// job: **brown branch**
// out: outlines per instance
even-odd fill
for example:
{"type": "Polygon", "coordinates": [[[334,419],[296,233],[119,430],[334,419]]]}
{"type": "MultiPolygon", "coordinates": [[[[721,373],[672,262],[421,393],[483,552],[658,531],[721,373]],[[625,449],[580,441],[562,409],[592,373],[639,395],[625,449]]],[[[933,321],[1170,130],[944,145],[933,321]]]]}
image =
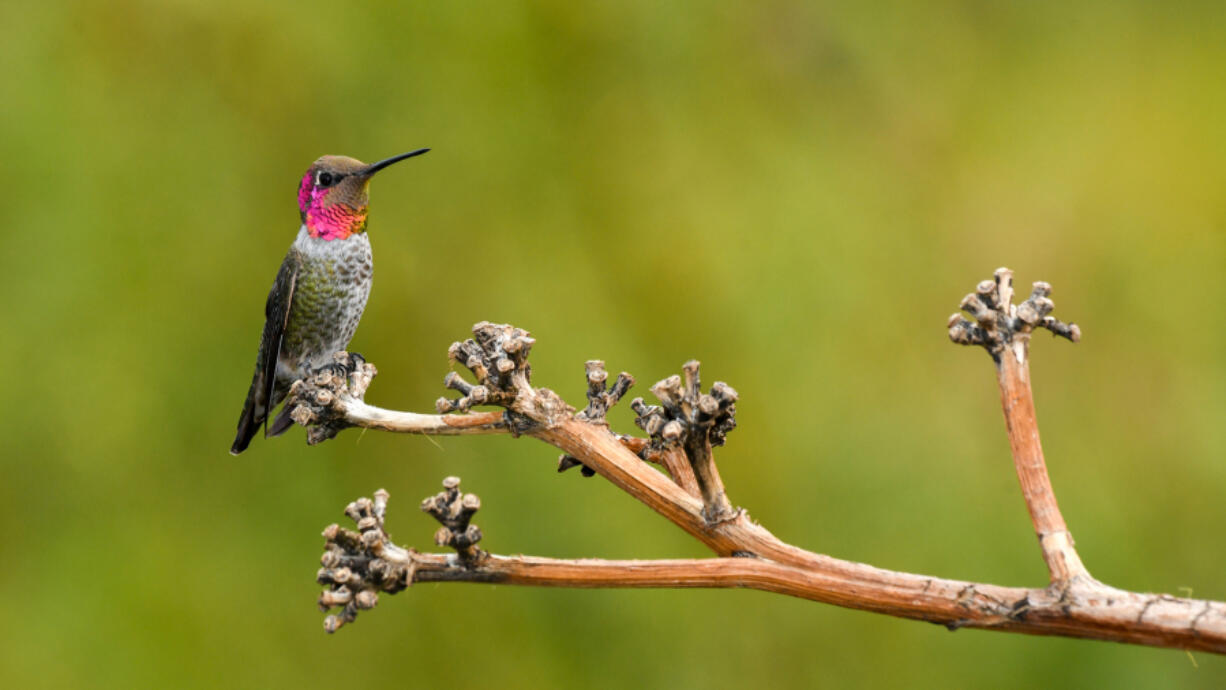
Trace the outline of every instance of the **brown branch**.
{"type": "Polygon", "coordinates": [[[334,356],[334,364],[322,368],[306,379],[296,381],[290,389],[287,405],[293,405],[292,418],[300,425],[307,427],[309,444],[313,445],[330,439],[346,428],[359,427],[401,433],[428,435],[460,435],[506,433],[510,429],[504,413],[490,412],[459,415],[425,414],[387,410],[366,404],[363,399],[370,382],[377,373],[376,368],[357,355],[338,351],[334,356]]]}
{"type": "MultiPolygon", "coordinates": [[[[1093,598],[1077,592],[1003,587],[886,571],[855,564],[850,571],[800,568],[758,558],[729,558],[646,560],[561,559],[483,554],[470,562],[452,555],[422,553],[391,544],[380,520],[370,519],[368,511],[381,500],[385,508],[387,493],[380,491],[374,500],[360,499],[346,511],[354,518],[354,505],[360,506],[359,525],[365,527],[359,535],[331,524],[324,533],[328,541],[318,581],[331,587],[320,596],[321,607],[343,607],[340,614],[329,616],[324,625],[330,632],[353,620],[359,609],[373,607],[379,591],[398,592],[416,582],[456,582],[578,588],[747,588],[939,624],[955,629],[963,627],[1042,635],[1055,635],[1165,646],[1175,637],[1185,640],[1184,648],[1221,653],[1226,645],[1226,604],[1178,599],[1161,595],[1140,595],[1103,587],[1093,598]]],[[[457,492],[458,479],[444,480],[448,492],[457,492]]]]}
{"type": "Polygon", "coordinates": [[[656,383],[651,390],[661,402],[660,406],[646,405],[640,397],[632,401],[631,405],[636,414],[635,423],[651,437],[648,453],[640,453],[640,457],[657,456],[668,466],[670,477],[687,492],[703,500],[705,518],[710,522],[720,522],[735,517],[713,457],[712,445],[723,445],[727,433],[735,427],[735,411],[736,391],[722,382],[717,382],[708,396],[701,393],[699,362],[692,360],[684,365],[685,381],[674,375],[656,383]]]}
{"type": "MultiPolygon", "coordinates": [[[[661,514],[712,549],[721,558],[692,561],[566,561],[488,556],[470,559],[421,554],[392,545],[381,535],[382,519],[365,519],[362,535],[330,527],[321,581],[334,587],[320,602],[343,606],[346,617],[371,603],[375,591],[397,591],[415,581],[438,580],[565,586],[743,586],[946,625],[1098,639],[1226,653],[1226,604],[1118,590],[1092,580],[1081,566],[1053,499],[1039,447],[1026,368],[1001,364],[1005,354],[1024,366],[1028,331],[1037,325],[1076,341],[1080,331],[1047,316],[1051,306],[1041,285],[1024,305],[1009,306],[1007,273],[993,289],[983,289],[964,305],[978,320],[951,320],[950,336],[957,342],[986,345],[1001,368],[1002,396],[1023,489],[1052,573],[1052,585],[1040,590],[953,581],[884,570],[807,551],[783,542],[727,502],[710,451],[734,425],[736,392],[718,383],[706,397],[698,392],[697,364],[687,366],[687,386],[668,379],[652,388],[662,400],[659,408],[634,401],[639,421],[652,440],[629,440],[610,431],[602,419],[596,422],[582,419],[551,390],[531,386],[527,354],[534,342],[524,330],[484,323],[474,326],[474,339],[451,346],[451,357],[474,373],[478,384],[460,383],[450,374],[447,382],[462,398],[440,401],[439,410],[467,410],[475,404],[496,404],[505,408],[504,425],[514,435],[530,435],[553,446],[661,514]],[[668,477],[644,463],[642,453],[654,449],[681,450],[694,473],[697,492],[690,492],[675,473],[668,477]],[[359,575],[351,568],[365,564],[368,569],[359,575]]],[[[348,377],[336,376],[342,386],[324,406],[314,404],[316,387],[303,383],[291,404],[306,405],[316,425],[380,426],[381,421],[363,419],[363,408],[342,388],[348,377]]],[[[332,619],[331,629],[351,618],[332,619]]]]}
{"type": "MultiPolygon", "coordinates": [[[[589,360],[585,365],[588,388],[587,396],[589,403],[585,409],[576,414],[576,418],[594,423],[607,425],[606,415],[609,409],[616,404],[635,383],[634,377],[625,372],[620,373],[611,390],[606,387],[607,377],[604,362],[600,360],[589,360]]],[[[564,454],[559,457],[558,472],[563,472],[574,467],[580,467],[582,476],[593,477],[596,473],[571,455],[564,454]]],[[[621,439],[628,447],[637,446],[640,439],[625,437],[621,439]]]]}
{"type": "Polygon", "coordinates": [[[424,414],[383,409],[358,400],[345,404],[344,420],[348,425],[393,432],[426,435],[474,435],[508,433],[510,429],[503,413],[495,412],[480,412],[456,415],[424,414]]]}
{"type": "MultiPolygon", "coordinates": [[[[678,447],[653,451],[649,449],[640,453],[640,457],[650,460],[654,459],[664,466],[672,480],[692,496],[701,498],[702,494],[697,478],[684,450],[678,447]]],[[[645,446],[650,445],[645,442],[645,446]]]]}
{"type": "Polygon", "coordinates": [[[1047,471],[1038,429],[1029,374],[1029,344],[1032,331],[1037,326],[1046,328],[1075,342],[1080,341],[1080,329],[1074,324],[1065,325],[1047,315],[1055,307],[1049,298],[1051,287],[1047,283],[1035,282],[1031,297],[1020,305],[1012,305],[1012,272],[1005,267],[995,271],[995,279],[982,281],[975,292],[963,299],[962,308],[976,318],[977,326],[955,314],[950,320],[950,338],[958,343],[980,345],[987,349],[996,365],[1003,409],[1013,457],[1022,492],[1053,584],[1063,583],[1075,578],[1092,579],[1075,550],[1072,537],[1061,514],[1047,471]]]}
{"type": "MultiPolygon", "coordinates": [[[[488,555],[476,546],[483,536],[481,531],[476,525],[470,524],[471,517],[481,508],[480,498],[473,494],[462,494],[459,490],[460,478],[452,476],[443,480],[444,491],[424,500],[421,505],[422,510],[428,513],[442,525],[435,535],[435,543],[440,546],[449,546],[455,549],[462,564],[466,567],[474,567],[488,555]]],[[[375,526],[381,529],[382,523],[375,526]]]]}

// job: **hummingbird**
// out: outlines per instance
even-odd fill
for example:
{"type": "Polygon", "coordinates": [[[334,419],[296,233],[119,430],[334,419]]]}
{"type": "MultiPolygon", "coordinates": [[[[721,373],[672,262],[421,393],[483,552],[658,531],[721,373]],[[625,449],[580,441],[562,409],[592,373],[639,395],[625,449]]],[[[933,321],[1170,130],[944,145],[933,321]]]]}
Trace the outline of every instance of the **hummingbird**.
{"type": "Polygon", "coordinates": [[[237,426],[237,433],[230,451],[235,456],[243,451],[263,424],[266,437],[279,436],[293,424],[287,404],[269,426],[269,413],[285,398],[292,383],[314,369],[331,362],[332,353],[346,349],[360,321],[372,284],[372,250],[366,231],[369,182],[375,173],[399,161],[426,153],[430,149],[423,148],[370,164],[345,156],[322,156],[309,167],[299,183],[297,194],[301,225],[297,235],[281,265],[265,304],[265,319],[253,378],[237,426]]]}

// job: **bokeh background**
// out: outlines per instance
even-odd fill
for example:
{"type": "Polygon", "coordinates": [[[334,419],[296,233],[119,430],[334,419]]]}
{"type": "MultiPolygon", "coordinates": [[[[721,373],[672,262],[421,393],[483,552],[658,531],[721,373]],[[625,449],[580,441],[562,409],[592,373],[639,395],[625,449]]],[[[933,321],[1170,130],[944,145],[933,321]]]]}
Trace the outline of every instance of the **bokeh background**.
{"type": "MultiPolygon", "coordinates": [[[[572,557],[704,557],[700,545],[602,480],[554,473],[555,451],[528,439],[428,439],[356,432],[308,449],[300,429],[234,459],[227,452],[255,356],[265,294],[298,225],[293,190],[306,165],[325,152],[373,160],[424,145],[435,151],[383,173],[372,187],[376,286],[353,347],[379,365],[372,403],[426,411],[442,390],[446,347],[481,319],[512,322],[535,333],[534,380],[580,402],[584,359],[602,358],[648,385],[700,357],[707,380],[724,379],[740,390],[739,427],[718,457],[732,499],[786,540],[826,553],[894,569],[1007,584],[1041,584],[1046,576],[1013,474],[989,358],[946,342],[945,321],[965,293],[1000,264],[1054,284],[1058,315],[1083,325],[1082,345],[1037,338],[1033,363],[1038,409],[1055,486],[1086,563],[1099,578],[1120,587],[1226,599],[1226,319],[1226,89],[1226,11],[1221,3],[798,2],[539,2],[371,3],[118,0],[0,4],[0,156],[6,193],[0,284],[5,294],[0,352],[11,382],[0,403],[3,426],[0,683],[6,687],[321,687],[339,683],[533,687],[1222,687],[1226,660],[1203,654],[942,628],[749,591],[569,591],[476,586],[417,586],[328,637],[315,606],[319,531],[352,499],[383,486],[392,492],[390,528],[399,542],[427,547],[435,526],[416,507],[450,473],[483,498],[484,545],[497,552],[572,557]]],[[[633,429],[625,409],[612,416],[617,429],[633,429]]]]}

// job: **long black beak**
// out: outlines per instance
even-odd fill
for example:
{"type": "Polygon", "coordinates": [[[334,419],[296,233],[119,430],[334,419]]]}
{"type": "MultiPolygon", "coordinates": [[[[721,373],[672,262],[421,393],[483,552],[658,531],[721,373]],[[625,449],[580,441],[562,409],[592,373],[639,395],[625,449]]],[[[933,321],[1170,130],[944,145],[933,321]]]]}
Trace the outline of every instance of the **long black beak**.
{"type": "Polygon", "coordinates": [[[364,177],[368,177],[381,170],[393,164],[403,160],[423,154],[431,150],[428,148],[423,148],[414,151],[398,155],[372,164],[363,169],[360,174],[364,177]]]}

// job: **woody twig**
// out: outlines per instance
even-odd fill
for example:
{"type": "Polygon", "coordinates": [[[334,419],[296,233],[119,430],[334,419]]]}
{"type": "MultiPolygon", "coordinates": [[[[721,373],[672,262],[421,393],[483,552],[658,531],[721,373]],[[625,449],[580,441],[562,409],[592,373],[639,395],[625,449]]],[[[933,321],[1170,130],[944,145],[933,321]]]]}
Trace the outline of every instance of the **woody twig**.
{"type": "Polygon", "coordinates": [[[982,346],[987,350],[996,366],[1002,405],[1015,466],[1024,497],[1053,585],[1061,586],[1076,578],[1091,579],[1073,545],[1073,540],[1059,509],[1048,474],[1040,439],[1030,382],[1029,363],[1030,338],[1035,328],[1044,328],[1075,343],[1080,341],[1080,328],[1074,324],[1065,324],[1049,315],[1055,306],[1050,299],[1051,285],[1037,281],[1029,298],[1017,306],[1012,303],[1013,285],[1012,270],[1000,268],[992,280],[981,281],[974,292],[963,298],[961,308],[973,318],[973,322],[955,313],[949,320],[951,341],[961,344],[982,346]]]}
{"type": "Polygon", "coordinates": [[[349,425],[425,434],[437,429],[463,429],[457,433],[507,433],[538,438],[621,489],[711,548],[716,558],[655,561],[568,560],[487,554],[476,547],[457,482],[432,500],[448,534],[438,542],[456,548],[456,554],[425,554],[393,545],[383,531],[386,493],[350,505],[359,533],[332,526],[325,532],[328,548],[320,581],[330,586],[320,603],[341,608],[326,626],[332,631],[377,600],[376,592],[396,592],[418,580],[574,587],[747,587],[948,626],[1084,638],[1226,653],[1226,603],[1114,589],[1091,578],[1081,563],[1055,501],[1038,441],[1028,369],[1029,334],[1039,327],[1076,342],[1080,329],[1051,318],[1050,287],[1040,283],[1022,305],[1011,305],[1011,274],[1003,269],[962,303],[974,320],[958,317],[950,321],[950,337],[956,342],[985,346],[996,364],[1015,465],[1051,577],[1047,587],[1025,588],[966,582],[885,570],[808,551],[782,541],[730,503],[715,464],[714,452],[734,425],[736,391],[719,382],[703,395],[696,361],[684,366],[685,377],[669,377],[652,387],[660,405],[632,402],[647,439],[610,431],[603,412],[629,388],[629,375],[611,391],[603,390],[603,366],[588,365],[589,405],[579,414],[552,391],[532,385],[527,357],[534,340],[522,329],[482,322],[474,327],[474,338],[451,346],[451,358],[471,371],[475,384],[452,373],[445,383],[461,397],[438,402],[441,416],[381,411],[374,413],[347,387],[350,376],[332,376],[322,388],[311,380],[295,388],[296,418],[334,434],[349,425]],[[499,405],[503,413],[471,412],[478,405],[499,405]],[[667,474],[645,460],[663,461],[667,474]],[[318,390],[330,392],[320,404],[318,390]]]}

